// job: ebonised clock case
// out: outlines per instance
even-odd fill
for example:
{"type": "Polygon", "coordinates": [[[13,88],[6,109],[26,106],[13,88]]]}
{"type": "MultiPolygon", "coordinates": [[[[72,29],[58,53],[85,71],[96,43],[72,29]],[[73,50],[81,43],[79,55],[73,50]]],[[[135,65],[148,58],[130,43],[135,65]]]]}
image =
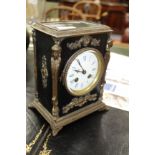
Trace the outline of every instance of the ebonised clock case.
{"type": "MultiPolygon", "coordinates": [[[[33,36],[34,40],[35,62],[35,66],[36,88],[36,97],[40,104],[52,115],[53,104],[52,101],[53,97],[52,95],[55,90],[53,90],[53,85],[56,83],[52,81],[52,74],[53,74],[51,69],[52,63],[52,46],[53,48],[58,40],[59,42],[59,50],[61,50],[60,61],[57,81],[57,90],[58,110],[58,117],[60,118],[73,112],[78,111],[78,110],[96,102],[101,96],[101,85],[102,83],[102,90],[105,76],[105,72],[103,75],[101,81],[103,82],[99,82],[96,86],[89,94],[91,95],[95,94],[97,95],[95,100],[91,101],[87,101],[86,103],[81,106],[77,106],[70,109],[65,113],[63,111],[63,107],[70,103],[74,98],[78,97],[74,96],[67,92],[62,80],[62,74],[65,66],[70,57],[80,49],[86,48],[90,48],[98,50],[102,55],[104,60],[105,58],[106,60],[107,46],[108,42],[110,38],[110,32],[112,31],[109,27],[105,26],[104,28],[100,25],[98,26],[103,28],[102,29],[97,27],[93,31],[93,28],[86,29],[84,32],[83,29],[80,30],[75,31],[67,33],[67,31],[63,31],[63,33],[58,33],[59,31],[51,33],[50,33],[44,29],[44,27],[39,28],[35,26],[34,25],[33,36]],[[43,75],[42,70],[44,65],[43,64],[44,61],[46,61],[46,70],[47,74],[46,79],[46,88],[43,84],[43,75]],[[85,40],[86,40],[86,45],[85,43],[81,43],[79,47],[72,48],[69,48],[68,44],[77,43],[80,39],[85,40]],[[92,39],[98,40],[101,42],[100,43],[96,45],[90,43],[92,39]]],[[[106,67],[109,60],[106,62],[105,60],[105,70],[106,72],[106,67]]],[[[35,107],[32,103],[31,107],[35,107]]],[[[84,95],[80,97],[84,97],[86,95],[84,95]]],[[[46,112],[45,116],[48,113],[46,112]]],[[[41,109],[37,109],[38,111],[41,109]]]]}

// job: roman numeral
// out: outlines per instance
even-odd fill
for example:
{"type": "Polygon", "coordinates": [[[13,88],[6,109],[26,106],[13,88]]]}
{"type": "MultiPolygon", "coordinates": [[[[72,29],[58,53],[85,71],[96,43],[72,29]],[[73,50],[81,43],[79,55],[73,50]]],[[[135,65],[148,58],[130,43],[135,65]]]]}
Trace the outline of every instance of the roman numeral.
{"type": "Polygon", "coordinates": [[[75,74],[71,74],[70,76],[69,74],[69,77],[73,77],[74,75],[75,74]]]}
{"type": "Polygon", "coordinates": [[[86,56],[83,56],[83,60],[86,61],[86,56]]]}

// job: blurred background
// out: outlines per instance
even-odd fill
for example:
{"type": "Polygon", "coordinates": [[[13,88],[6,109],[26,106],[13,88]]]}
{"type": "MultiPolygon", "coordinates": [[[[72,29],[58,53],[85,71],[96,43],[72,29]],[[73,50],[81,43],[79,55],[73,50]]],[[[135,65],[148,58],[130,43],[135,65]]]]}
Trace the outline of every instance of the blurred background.
{"type": "Polygon", "coordinates": [[[120,41],[124,43],[128,43],[129,41],[129,34],[128,36],[129,28],[128,30],[129,24],[129,0],[26,0],[26,10],[27,20],[29,24],[36,21],[37,20],[55,21],[56,20],[73,20],[78,19],[89,20],[97,22],[108,25],[109,26],[114,30],[114,34],[115,40],[120,41]]]}

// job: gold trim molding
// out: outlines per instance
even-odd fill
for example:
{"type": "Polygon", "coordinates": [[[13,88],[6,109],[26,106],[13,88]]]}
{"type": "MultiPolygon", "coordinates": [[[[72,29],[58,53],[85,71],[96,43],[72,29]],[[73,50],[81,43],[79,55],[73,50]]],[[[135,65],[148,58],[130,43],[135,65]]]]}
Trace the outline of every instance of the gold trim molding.
{"type": "Polygon", "coordinates": [[[35,144],[42,133],[45,126],[45,124],[44,124],[36,135],[34,139],[28,144],[26,144],[26,153],[31,153],[29,152],[33,149],[32,148],[35,144]]]}
{"type": "Polygon", "coordinates": [[[67,112],[75,107],[81,107],[86,103],[88,102],[86,101],[95,101],[97,98],[97,94],[91,94],[93,95],[88,94],[83,97],[75,98],[74,97],[70,103],[63,107],[63,112],[64,114],[67,113],[67,112]]]}
{"type": "Polygon", "coordinates": [[[43,150],[39,152],[39,155],[51,155],[49,154],[53,151],[51,149],[50,151],[47,147],[47,144],[51,135],[51,133],[49,133],[48,136],[47,136],[45,141],[43,145],[43,150]]]}

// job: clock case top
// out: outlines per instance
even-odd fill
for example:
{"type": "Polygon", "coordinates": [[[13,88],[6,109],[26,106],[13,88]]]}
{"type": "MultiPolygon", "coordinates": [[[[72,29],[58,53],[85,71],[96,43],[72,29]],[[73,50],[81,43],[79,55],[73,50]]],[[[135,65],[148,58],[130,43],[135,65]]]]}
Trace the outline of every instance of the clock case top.
{"type": "Polygon", "coordinates": [[[54,22],[47,22],[35,23],[32,27],[35,29],[44,33],[52,36],[58,38],[74,36],[84,35],[87,34],[92,34],[108,32],[112,32],[112,30],[109,26],[100,24],[98,23],[82,21],[67,21],[59,22],[61,21],[58,21],[54,22]]]}
{"type": "MultiPolygon", "coordinates": [[[[68,93],[63,83],[62,78],[62,74],[65,66],[70,57],[76,52],[80,49],[87,48],[97,49],[102,54],[104,59],[105,56],[107,44],[110,34],[112,30],[107,26],[90,22],[74,22],[54,22],[54,24],[69,24],[73,23],[78,26],[75,31],[75,29],[59,30],[55,28],[50,28],[44,25],[50,25],[50,23],[38,23],[33,25],[35,37],[34,38],[34,42],[36,70],[36,86],[37,96],[41,104],[52,114],[53,105],[51,100],[52,98],[53,91],[57,91],[57,96],[59,112],[59,117],[63,116],[67,114],[75,111],[81,108],[80,105],[67,110],[67,112],[63,112],[63,108],[68,104],[72,102],[73,99],[79,99],[79,97],[74,96],[68,93]],[[57,42],[61,50],[61,54],[60,58],[61,60],[59,65],[58,78],[56,79],[58,82],[56,90],[52,89],[56,81],[52,83],[52,78],[53,74],[51,70],[52,62],[52,49],[56,44],[57,42]],[[96,43],[92,43],[94,38],[96,43]],[[43,83],[47,83],[45,87],[43,83]],[[43,78],[43,71],[45,75],[43,78]],[[74,46],[68,46],[72,44],[74,46]]],[[[101,82],[88,94],[92,95],[97,94],[96,99],[91,101],[88,100],[86,104],[82,105],[82,107],[86,106],[98,100],[100,93],[100,88],[101,82]]],[[[104,77],[101,78],[104,79],[104,77]]]]}

